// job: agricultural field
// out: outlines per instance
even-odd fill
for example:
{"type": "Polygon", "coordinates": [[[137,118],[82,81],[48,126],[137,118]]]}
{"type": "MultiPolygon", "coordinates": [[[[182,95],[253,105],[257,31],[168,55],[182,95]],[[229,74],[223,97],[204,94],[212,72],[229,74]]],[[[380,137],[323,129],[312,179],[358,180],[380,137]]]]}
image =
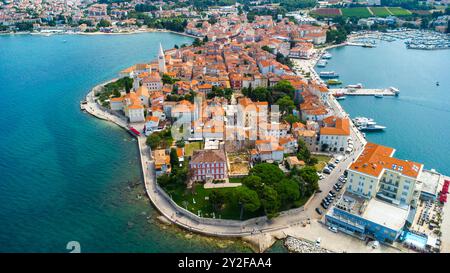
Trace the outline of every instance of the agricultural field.
{"type": "Polygon", "coordinates": [[[311,15],[314,15],[326,17],[331,17],[338,16],[342,15],[342,13],[340,9],[334,8],[320,8],[313,10],[311,13],[311,15]]]}
{"type": "Polygon", "coordinates": [[[404,9],[400,7],[390,7],[388,8],[391,13],[395,16],[404,16],[411,15],[411,12],[408,10],[404,9]]]}
{"type": "Polygon", "coordinates": [[[380,17],[386,17],[392,15],[386,7],[370,7],[370,9],[375,16],[380,17]]]}
{"type": "Polygon", "coordinates": [[[351,17],[364,18],[371,17],[372,15],[366,7],[360,7],[356,8],[345,8],[341,9],[342,15],[346,17],[351,17]]]}

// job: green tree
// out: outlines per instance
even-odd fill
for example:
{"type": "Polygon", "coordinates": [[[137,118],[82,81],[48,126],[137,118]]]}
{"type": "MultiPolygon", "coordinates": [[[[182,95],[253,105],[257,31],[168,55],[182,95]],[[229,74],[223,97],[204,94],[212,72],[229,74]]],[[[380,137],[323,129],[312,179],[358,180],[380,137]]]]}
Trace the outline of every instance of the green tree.
{"type": "Polygon", "coordinates": [[[261,201],[261,204],[268,218],[270,219],[277,216],[278,215],[278,211],[280,207],[280,199],[276,190],[269,186],[264,186],[262,193],[260,197],[261,201]]]}
{"type": "Polygon", "coordinates": [[[261,192],[261,191],[263,187],[263,183],[260,177],[255,175],[250,175],[246,177],[245,177],[242,182],[245,186],[252,190],[254,190],[257,192],[261,192]]]}
{"type": "Polygon", "coordinates": [[[111,26],[111,22],[107,20],[103,19],[101,19],[97,25],[98,28],[105,27],[109,27],[111,26]]]}
{"type": "Polygon", "coordinates": [[[282,170],[277,166],[273,164],[267,163],[260,163],[250,170],[250,175],[254,175],[260,177],[262,182],[266,185],[270,185],[275,183],[281,181],[285,176],[282,170]]]}
{"type": "Polygon", "coordinates": [[[292,113],[293,112],[291,111],[295,109],[295,105],[293,100],[292,100],[290,96],[286,95],[277,100],[276,104],[279,106],[279,109],[282,115],[288,114],[292,113]]]}
{"type": "Polygon", "coordinates": [[[310,160],[311,156],[311,154],[306,144],[302,139],[298,139],[298,150],[297,157],[299,160],[303,160],[303,161],[307,162],[310,160]]]}
{"type": "Polygon", "coordinates": [[[198,38],[195,38],[195,39],[192,44],[194,47],[198,47],[203,45],[202,41],[198,38]]]}
{"type": "Polygon", "coordinates": [[[312,166],[305,166],[305,167],[299,170],[299,174],[303,181],[305,182],[306,186],[306,190],[307,194],[311,194],[315,191],[319,189],[319,183],[318,185],[319,178],[316,169],[312,166]]]}
{"type": "Polygon", "coordinates": [[[209,196],[209,200],[214,211],[217,212],[220,210],[225,203],[226,201],[226,196],[223,191],[217,190],[213,190],[209,196]]]}
{"type": "Polygon", "coordinates": [[[292,114],[288,114],[290,115],[285,115],[287,116],[283,117],[283,120],[287,122],[291,125],[296,122],[298,122],[301,120],[298,117],[292,114]]]}
{"type": "Polygon", "coordinates": [[[173,169],[178,168],[179,166],[179,161],[176,149],[174,148],[172,148],[170,154],[170,163],[173,169]]]}
{"type": "Polygon", "coordinates": [[[289,81],[285,80],[281,80],[271,88],[272,93],[272,97],[276,100],[279,98],[284,96],[287,95],[292,99],[294,99],[295,88],[292,85],[289,81]]]}
{"type": "Polygon", "coordinates": [[[299,185],[296,181],[289,179],[283,179],[283,180],[275,185],[275,190],[277,191],[278,195],[280,198],[281,203],[285,206],[292,203],[300,198],[300,194],[299,185]]]}
{"type": "Polygon", "coordinates": [[[250,212],[254,212],[260,208],[261,204],[260,200],[256,191],[250,189],[245,186],[241,186],[241,187],[236,188],[234,193],[236,197],[237,201],[241,208],[240,219],[244,218],[243,217],[243,212],[246,211],[250,212]]]}
{"type": "Polygon", "coordinates": [[[158,133],[154,133],[150,135],[149,135],[146,140],[146,144],[151,147],[152,150],[156,148],[159,144],[161,142],[161,138],[158,133]]]}

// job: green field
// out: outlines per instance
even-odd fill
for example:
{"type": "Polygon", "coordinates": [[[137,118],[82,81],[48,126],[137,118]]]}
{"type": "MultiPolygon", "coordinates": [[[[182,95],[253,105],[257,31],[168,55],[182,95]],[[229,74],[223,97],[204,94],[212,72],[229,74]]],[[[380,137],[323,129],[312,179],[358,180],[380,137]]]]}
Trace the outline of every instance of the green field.
{"type": "Polygon", "coordinates": [[[185,156],[192,156],[193,152],[193,151],[202,149],[202,143],[200,142],[190,142],[192,143],[187,143],[185,146],[185,156]]]}
{"type": "Polygon", "coordinates": [[[316,170],[319,172],[323,171],[322,170],[327,164],[331,159],[331,157],[330,156],[320,155],[312,155],[312,157],[317,159],[318,161],[317,165],[316,163],[315,166],[316,170]]]}
{"type": "Polygon", "coordinates": [[[375,16],[380,17],[386,17],[391,15],[391,14],[386,7],[370,7],[370,9],[373,13],[375,16]]]}
{"type": "Polygon", "coordinates": [[[390,7],[388,8],[391,13],[395,16],[404,16],[411,15],[411,12],[408,10],[404,9],[400,7],[390,7]]]}
{"type": "Polygon", "coordinates": [[[365,18],[370,17],[372,16],[368,9],[365,7],[359,7],[357,8],[345,8],[341,9],[341,11],[344,17],[350,17],[365,18]]]}

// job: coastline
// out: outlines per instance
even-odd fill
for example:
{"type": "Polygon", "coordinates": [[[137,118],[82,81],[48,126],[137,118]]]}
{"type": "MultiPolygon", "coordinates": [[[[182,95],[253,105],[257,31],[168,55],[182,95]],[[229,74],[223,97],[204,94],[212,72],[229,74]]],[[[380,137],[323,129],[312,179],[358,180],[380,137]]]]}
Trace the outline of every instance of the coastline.
{"type": "Polygon", "coordinates": [[[111,33],[96,31],[98,32],[72,32],[68,31],[56,32],[34,32],[30,31],[24,32],[16,32],[0,33],[0,36],[28,35],[39,36],[44,36],[46,37],[56,35],[84,35],[88,36],[107,35],[130,35],[134,34],[155,33],[170,33],[179,35],[192,38],[202,38],[182,32],[178,32],[164,29],[159,29],[147,28],[145,29],[139,29],[130,31],[112,32],[111,33]]]}

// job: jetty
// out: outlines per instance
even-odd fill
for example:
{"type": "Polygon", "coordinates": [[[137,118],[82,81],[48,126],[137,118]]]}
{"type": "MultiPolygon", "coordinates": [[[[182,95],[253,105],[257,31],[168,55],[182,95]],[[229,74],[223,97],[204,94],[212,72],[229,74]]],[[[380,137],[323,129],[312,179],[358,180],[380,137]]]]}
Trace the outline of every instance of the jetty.
{"type": "Polygon", "coordinates": [[[331,93],[332,94],[350,96],[375,96],[379,95],[384,96],[396,96],[396,95],[395,91],[389,88],[381,89],[373,89],[353,88],[331,88],[333,89],[329,89],[331,93]]]}

